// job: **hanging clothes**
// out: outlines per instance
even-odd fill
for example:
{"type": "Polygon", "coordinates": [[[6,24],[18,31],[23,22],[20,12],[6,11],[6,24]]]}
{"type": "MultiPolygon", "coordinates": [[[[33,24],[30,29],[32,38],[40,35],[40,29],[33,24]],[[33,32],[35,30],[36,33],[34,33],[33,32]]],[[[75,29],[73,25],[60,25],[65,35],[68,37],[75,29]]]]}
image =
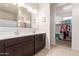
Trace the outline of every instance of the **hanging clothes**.
{"type": "Polygon", "coordinates": [[[63,39],[62,40],[66,39],[66,31],[67,29],[66,24],[61,24],[60,31],[61,34],[59,35],[62,35],[63,39]]]}

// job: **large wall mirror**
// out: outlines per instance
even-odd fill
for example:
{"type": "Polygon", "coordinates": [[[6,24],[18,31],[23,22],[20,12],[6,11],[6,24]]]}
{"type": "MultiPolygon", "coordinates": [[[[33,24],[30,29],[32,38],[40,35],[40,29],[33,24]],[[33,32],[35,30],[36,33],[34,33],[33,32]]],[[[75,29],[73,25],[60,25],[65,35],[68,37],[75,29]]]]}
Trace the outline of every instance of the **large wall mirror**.
{"type": "Polygon", "coordinates": [[[31,28],[32,27],[31,24],[32,22],[31,17],[31,13],[25,8],[21,6],[18,6],[18,4],[8,3],[0,3],[0,27],[17,27],[18,26],[20,28],[31,28]]]}
{"type": "Polygon", "coordinates": [[[18,9],[17,5],[13,5],[12,3],[0,3],[0,27],[17,27],[17,19],[18,9]]]}

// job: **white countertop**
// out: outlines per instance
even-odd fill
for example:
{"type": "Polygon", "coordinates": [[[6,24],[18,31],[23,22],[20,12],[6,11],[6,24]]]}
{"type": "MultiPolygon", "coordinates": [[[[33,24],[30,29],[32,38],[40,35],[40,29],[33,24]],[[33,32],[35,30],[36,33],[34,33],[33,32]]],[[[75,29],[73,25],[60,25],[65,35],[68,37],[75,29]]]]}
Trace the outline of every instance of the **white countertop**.
{"type": "Polygon", "coordinates": [[[17,35],[16,34],[4,35],[0,35],[0,40],[4,40],[12,38],[16,38],[19,37],[32,35],[40,34],[42,33],[37,32],[39,33],[26,33],[28,34],[24,33],[21,33],[17,35]]]}

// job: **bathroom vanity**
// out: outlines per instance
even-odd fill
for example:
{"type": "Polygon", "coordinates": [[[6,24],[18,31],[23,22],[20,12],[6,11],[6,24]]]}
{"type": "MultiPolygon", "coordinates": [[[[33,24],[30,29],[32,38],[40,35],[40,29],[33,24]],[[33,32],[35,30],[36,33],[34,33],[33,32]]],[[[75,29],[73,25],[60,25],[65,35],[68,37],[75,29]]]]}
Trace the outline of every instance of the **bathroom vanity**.
{"type": "Polygon", "coordinates": [[[44,33],[40,33],[42,34],[37,34],[24,36],[11,38],[0,40],[0,56],[30,56],[34,55],[38,52],[45,47],[45,42],[46,34],[44,33]]]}
{"type": "Polygon", "coordinates": [[[1,3],[0,6],[0,56],[30,56],[34,55],[38,52],[45,47],[45,40],[46,36],[45,32],[43,33],[42,34],[39,29],[39,23],[35,20],[39,20],[36,15],[38,15],[38,14],[38,10],[36,10],[36,7],[35,10],[37,11],[37,12],[37,13],[32,12],[28,9],[31,8],[34,10],[34,9],[30,4],[23,4],[23,6],[19,4],[7,3],[1,3]],[[38,33],[36,32],[40,32],[40,33],[38,33]],[[25,7],[30,7],[28,8],[25,7]]]}

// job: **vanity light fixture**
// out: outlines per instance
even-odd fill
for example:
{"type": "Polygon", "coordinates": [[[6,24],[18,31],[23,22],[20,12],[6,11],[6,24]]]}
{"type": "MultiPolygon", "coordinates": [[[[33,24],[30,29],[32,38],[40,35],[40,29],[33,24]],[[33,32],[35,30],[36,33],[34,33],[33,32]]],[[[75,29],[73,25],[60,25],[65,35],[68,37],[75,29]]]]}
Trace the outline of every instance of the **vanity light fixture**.
{"type": "Polygon", "coordinates": [[[36,10],[29,6],[26,7],[29,12],[34,13],[38,13],[37,10],[36,10]]]}
{"type": "Polygon", "coordinates": [[[33,9],[33,13],[36,13],[37,15],[38,11],[34,9],[33,9]]]}
{"type": "Polygon", "coordinates": [[[28,11],[32,13],[32,7],[26,6],[28,7],[26,7],[28,11]]]}
{"type": "Polygon", "coordinates": [[[25,8],[30,12],[35,14],[39,12],[38,11],[29,6],[25,6],[24,3],[18,3],[18,7],[22,7],[21,6],[25,8]]]}
{"type": "Polygon", "coordinates": [[[30,24],[30,21],[26,20],[24,20],[25,23],[30,24]]]}

